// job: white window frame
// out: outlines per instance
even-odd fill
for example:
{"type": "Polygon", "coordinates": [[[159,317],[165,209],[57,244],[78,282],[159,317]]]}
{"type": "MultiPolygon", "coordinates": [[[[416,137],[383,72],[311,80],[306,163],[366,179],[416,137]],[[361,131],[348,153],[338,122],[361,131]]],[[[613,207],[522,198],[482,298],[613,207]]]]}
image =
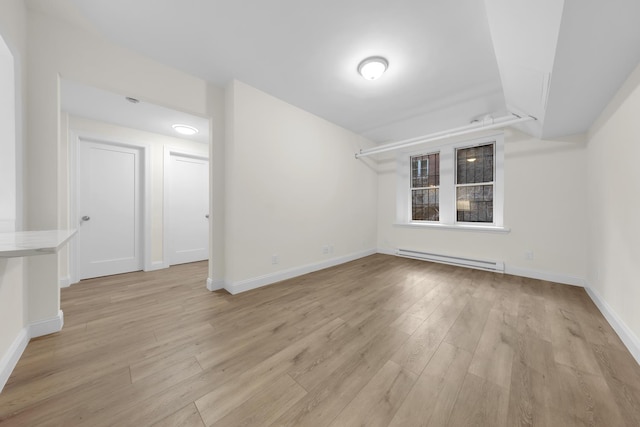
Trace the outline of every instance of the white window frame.
{"type": "Polygon", "coordinates": [[[504,134],[500,133],[480,137],[470,140],[460,140],[437,146],[426,146],[420,149],[415,149],[398,153],[397,162],[397,190],[396,225],[414,227],[428,227],[448,229],[497,232],[506,232],[510,230],[504,226],[504,134]],[[493,223],[481,223],[457,222],[456,207],[456,184],[455,180],[456,166],[456,149],[460,149],[489,144],[494,142],[494,161],[495,169],[494,178],[493,223]],[[411,216],[411,204],[410,157],[439,152],[440,168],[439,202],[440,216],[440,221],[412,221],[411,216]]]}
{"type": "Polygon", "coordinates": [[[495,209],[495,200],[496,178],[497,167],[496,164],[496,152],[497,142],[491,141],[486,143],[461,146],[454,147],[454,192],[456,200],[455,211],[456,209],[455,218],[455,224],[480,225],[495,225],[495,211],[493,215],[494,221],[490,223],[486,222],[475,222],[457,221],[457,211],[458,205],[457,194],[459,188],[492,185],[494,192],[493,208],[495,209]],[[457,169],[458,165],[457,156],[458,151],[461,150],[487,145],[493,145],[493,151],[493,180],[489,182],[459,184],[457,181],[457,169]]]}
{"type": "MultiPolygon", "coordinates": [[[[409,210],[408,212],[410,221],[413,221],[412,216],[413,218],[412,193],[414,190],[431,189],[440,189],[440,182],[438,186],[424,187],[413,187],[411,177],[411,158],[414,157],[426,156],[434,154],[440,154],[440,151],[436,150],[431,150],[417,155],[413,154],[409,156],[409,182],[408,189],[404,190],[408,192],[408,196],[409,210]]],[[[420,220],[415,222],[424,223],[438,223],[439,221],[420,220]]],[[[438,212],[440,212],[440,193],[439,191],[438,200],[438,212]]],[[[440,163],[440,157],[438,157],[438,163],[440,163]]],[[[438,165],[438,169],[440,169],[440,165],[438,165]]]]}

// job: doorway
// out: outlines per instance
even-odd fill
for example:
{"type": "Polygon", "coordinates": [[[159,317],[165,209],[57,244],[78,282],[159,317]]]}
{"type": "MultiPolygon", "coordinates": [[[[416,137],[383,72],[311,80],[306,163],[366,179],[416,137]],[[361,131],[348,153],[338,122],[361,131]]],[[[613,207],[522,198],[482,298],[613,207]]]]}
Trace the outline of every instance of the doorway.
{"type": "Polygon", "coordinates": [[[185,152],[178,149],[167,147],[165,151],[165,171],[164,210],[165,218],[164,243],[166,266],[206,260],[209,256],[209,162],[208,158],[185,152]]]}
{"type": "Polygon", "coordinates": [[[141,270],[144,268],[144,214],[145,148],[104,141],[92,140],[79,137],[77,141],[76,215],[78,232],[76,252],[77,256],[76,281],[84,279],[141,270]]]}
{"type": "MultiPolygon", "coordinates": [[[[141,156],[141,166],[142,172],[138,194],[140,195],[139,216],[141,223],[135,223],[142,236],[137,243],[129,243],[129,253],[122,257],[104,258],[114,260],[121,258],[138,259],[126,269],[136,268],[151,271],[167,267],[174,263],[186,262],[188,259],[171,259],[167,250],[171,244],[167,242],[169,210],[162,198],[166,192],[165,179],[169,166],[163,163],[163,154],[169,146],[177,153],[193,159],[201,158],[207,161],[209,156],[210,128],[209,119],[174,110],[151,103],[61,78],[61,136],[69,143],[68,212],[61,213],[69,219],[68,227],[80,230],[85,228],[96,227],[95,215],[81,211],[78,202],[81,181],[79,168],[80,146],[87,142],[106,144],[122,149],[135,149],[141,156]],[[189,136],[178,134],[172,127],[172,123],[185,123],[200,130],[194,135],[189,136]],[[82,220],[83,215],[90,217],[86,222],[82,220]],[[137,250],[133,257],[133,246],[137,250]]],[[[62,252],[61,275],[68,284],[76,283],[88,274],[80,275],[80,238],[78,234],[70,244],[68,257],[62,252]]],[[[204,216],[209,213],[207,207],[199,216],[202,220],[199,226],[205,228],[206,243],[191,247],[200,249],[200,255],[193,259],[207,259],[209,245],[208,219],[204,216]]],[[[116,274],[102,270],[90,274],[116,274]]],[[[208,172],[204,177],[204,184],[209,186],[208,172]]],[[[207,193],[205,203],[210,199],[207,193]]]]}

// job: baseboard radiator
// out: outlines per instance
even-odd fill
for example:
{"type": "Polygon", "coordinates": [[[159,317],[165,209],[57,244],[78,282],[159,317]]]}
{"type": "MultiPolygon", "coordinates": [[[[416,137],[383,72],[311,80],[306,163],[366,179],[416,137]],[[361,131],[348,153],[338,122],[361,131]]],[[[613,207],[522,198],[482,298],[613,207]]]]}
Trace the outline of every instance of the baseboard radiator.
{"type": "Polygon", "coordinates": [[[504,262],[474,259],[437,254],[430,253],[406,249],[398,249],[396,253],[398,256],[415,259],[441,263],[477,269],[494,272],[504,273],[504,262]]]}

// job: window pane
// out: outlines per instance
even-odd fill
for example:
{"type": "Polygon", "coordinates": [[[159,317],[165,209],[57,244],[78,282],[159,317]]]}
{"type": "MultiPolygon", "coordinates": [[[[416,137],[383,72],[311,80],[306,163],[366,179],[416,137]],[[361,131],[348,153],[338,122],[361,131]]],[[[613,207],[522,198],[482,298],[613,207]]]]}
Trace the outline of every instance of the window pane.
{"type": "Polygon", "coordinates": [[[412,190],[412,220],[419,221],[439,221],[439,188],[428,189],[412,190]]]}
{"type": "Polygon", "coordinates": [[[411,157],[411,187],[416,188],[436,186],[439,186],[439,153],[433,153],[431,154],[411,157]]]}
{"type": "Polygon", "coordinates": [[[474,222],[493,223],[493,185],[476,185],[478,186],[457,187],[457,222],[474,222]]]}
{"type": "Polygon", "coordinates": [[[494,144],[490,144],[480,146],[461,149],[457,150],[456,184],[468,184],[488,182],[493,182],[494,178],[494,144]]]}

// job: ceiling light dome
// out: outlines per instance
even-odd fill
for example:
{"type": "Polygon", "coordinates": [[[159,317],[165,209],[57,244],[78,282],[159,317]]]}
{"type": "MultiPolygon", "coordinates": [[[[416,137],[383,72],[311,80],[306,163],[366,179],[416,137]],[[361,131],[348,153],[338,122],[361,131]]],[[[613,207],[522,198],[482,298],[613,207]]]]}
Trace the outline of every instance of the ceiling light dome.
{"type": "Polygon", "coordinates": [[[360,75],[364,78],[368,80],[374,80],[382,76],[388,67],[388,62],[385,58],[381,57],[370,57],[363,60],[358,66],[358,71],[360,75]]]}
{"type": "Polygon", "coordinates": [[[180,124],[176,124],[172,125],[173,129],[177,132],[184,135],[193,135],[197,133],[198,133],[198,129],[194,127],[188,125],[180,124]]]}

